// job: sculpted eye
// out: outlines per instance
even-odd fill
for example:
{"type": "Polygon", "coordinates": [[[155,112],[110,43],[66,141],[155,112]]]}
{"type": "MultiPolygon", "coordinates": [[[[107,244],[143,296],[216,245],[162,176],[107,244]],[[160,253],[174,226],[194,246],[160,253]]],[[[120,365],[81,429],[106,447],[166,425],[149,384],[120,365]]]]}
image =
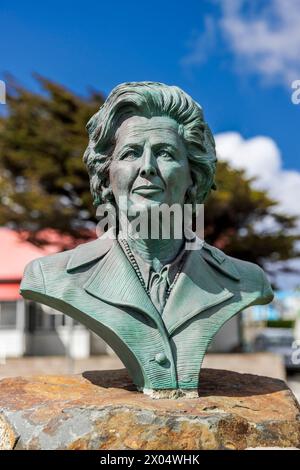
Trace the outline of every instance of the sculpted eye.
{"type": "Polygon", "coordinates": [[[160,157],[166,159],[173,160],[174,158],[173,154],[170,151],[163,149],[160,150],[156,152],[156,157],[158,158],[160,157]]]}
{"type": "Polygon", "coordinates": [[[130,161],[134,160],[139,157],[139,154],[137,150],[135,150],[131,149],[123,153],[120,158],[121,160],[125,160],[130,161]]]}

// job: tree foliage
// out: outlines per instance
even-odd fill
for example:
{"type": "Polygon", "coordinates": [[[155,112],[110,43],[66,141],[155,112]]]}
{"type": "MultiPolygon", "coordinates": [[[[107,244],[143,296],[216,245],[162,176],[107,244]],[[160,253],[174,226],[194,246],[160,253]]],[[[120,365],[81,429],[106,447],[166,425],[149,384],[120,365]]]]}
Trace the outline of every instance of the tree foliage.
{"type": "MultiPolygon", "coordinates": [[[[230,168],[226,162],[219,162],[217,173],[217,191],[209,197],[205,206],[205,240],[218,247],[232,256],[260,264],[266,268],[267,262],[279,262],[288,260],[299,256],[296,246],[300,236],[297,227],[298,218],[284,213],[278,209],[278,203],[270,198],[266,192],[257,189],[253,179],[247,179],[243,171],[230,168]]],[[[289,271],[286,264],[284,270],[289,271]]]]}
{"type": "MultiPolygon", "coordinates": [[[[43,237],[44,229],[51,227],[62,235],[70,235],[68,239],[61,237],[61,245],[62,250],[91,237],[91,229],[96,223],[87,173],[82,161],[82,156],[88,141],[85,126],[87,122],[103,102],[103,95],[91,91],[87,97],[79,97],[61,85],[37,75],[41,89],[40,93],[27,90],[12,79],[8,81],[7,113],[0,117],[0,225],[8,225],[18,230],[32,242],[38,244],[48,242],[43,237]]],[[[279,212],[276,201],[272,201],[265,192],[255,189],[253,181],[246,178],[243,172],[232,169],[225,162],[219,162],[217,176],[218,189],[206,201],[205,212],[206,240],[218,247],[225,250],[227,254],[264,265],[269,261],[284,261],[296,256],[295,243],[300,238],[296,231],[297,218],[279,212]]]]}
{"type": "Polygon", "coordinates": [[[31,240],[36,243],[42,242],[41,230],[50,227],[64,234],[68,234],[77,239],[83,239],[90,236],[86,230],[94,212],[90,194],[87,173],[82,161],[82,156],[87,143],[86,123],[104,101],[102,95],[92,92],[85,98],[79,97],[60,85],[38,75],[37,79],[42,89],[42,93],[35,93],[24,88],[10,79],[8,83],[7,112],[0,120],[0,192],[1,196],[0,225],[10,224],[14,228],[27,231],[31,240]]]}

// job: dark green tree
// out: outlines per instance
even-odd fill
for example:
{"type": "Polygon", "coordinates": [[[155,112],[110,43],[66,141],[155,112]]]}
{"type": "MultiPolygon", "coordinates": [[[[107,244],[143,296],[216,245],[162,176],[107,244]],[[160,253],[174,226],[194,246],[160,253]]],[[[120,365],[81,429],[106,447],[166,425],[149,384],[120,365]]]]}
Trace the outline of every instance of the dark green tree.
{"type": "Polygon", "coordinates": [[[69,239],[61,238],[61,246],[67,248],[69,244],[85,239],[91,235],[89,229],[94,213],[89,188],[88,176],[82,161],[82,156],[88,141],[85,126],[90,117],[98,110],[103,101],[102,94],[91,92],[84,98],[77,96],[62,86],[37,75],[37,80],[41,87],[41,94],[29,91],[15,82],[12,78],[8,78],[7,95],[7,113],[0,118],[0,193],[1,197],[0,218],[0,225],[8,225],[19,230],[34,243],[42,243],[48,241],[43,238],[43,229],[50,227],[64,234],[70,235],[69,239]]]}
{"type": "MultiPolygon", "coordinates": [[[[232,256],[254,262],[265,267],[268,262],[282,262],[300,256],[300,252],[295,248],[300,238],[299,230],[297,228],[298,217],[285,214],[278,210],[278,202],[271,199],[266,192],[256,189],[252,179],[247,178],[243,171],[230,168],[226,162],[219,162],[216,180],[218,189],[208,198],[205,207],[205,238],[207,242],[213,244],[232,256]]],[[[282,270],[290,271],[286,264],[282,270]]]]}

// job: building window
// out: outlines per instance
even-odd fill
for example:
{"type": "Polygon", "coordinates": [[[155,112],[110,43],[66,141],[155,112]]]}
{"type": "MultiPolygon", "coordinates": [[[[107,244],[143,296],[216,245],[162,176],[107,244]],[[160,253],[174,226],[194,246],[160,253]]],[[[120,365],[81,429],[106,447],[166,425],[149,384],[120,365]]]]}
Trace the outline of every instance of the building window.
{"type": "MultiPolygon", "coordinates": [[[[67,320],[65,315],[49,307],[44,306],[34,302],[30,302],[29,305],[28,311],[27,330],[32,333],[39,331],[54,331],[60,327],[67,326],[68,324],[67,320]]],[[[73,325],[76,326],[80,324],[73,320],[73,325]]]]}
{"type": "Polygon", "coordinates": [[[17,305],[16,301],[4,301],[0,302],[0,329],[15,329],[16,327],[16,313],[17,305]]]}

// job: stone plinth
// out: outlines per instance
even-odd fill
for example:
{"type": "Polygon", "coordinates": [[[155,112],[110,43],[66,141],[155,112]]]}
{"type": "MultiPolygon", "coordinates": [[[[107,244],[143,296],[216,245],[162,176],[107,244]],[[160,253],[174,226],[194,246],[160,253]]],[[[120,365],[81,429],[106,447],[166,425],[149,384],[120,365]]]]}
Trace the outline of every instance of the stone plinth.
{"type": "Polygon", "coordinates": [[[199,396],[195,398],[155,399],[136,391],[125,370],[101,371],[86,372],[81,375],[65,376],[42,376],[7,378],[0,381],[0,449],[127,449],[160,450],[239,449],[258,447],[300,447],[300,408],[284,381],[265,377],[213,369],[202,369],[199,396]]]}

